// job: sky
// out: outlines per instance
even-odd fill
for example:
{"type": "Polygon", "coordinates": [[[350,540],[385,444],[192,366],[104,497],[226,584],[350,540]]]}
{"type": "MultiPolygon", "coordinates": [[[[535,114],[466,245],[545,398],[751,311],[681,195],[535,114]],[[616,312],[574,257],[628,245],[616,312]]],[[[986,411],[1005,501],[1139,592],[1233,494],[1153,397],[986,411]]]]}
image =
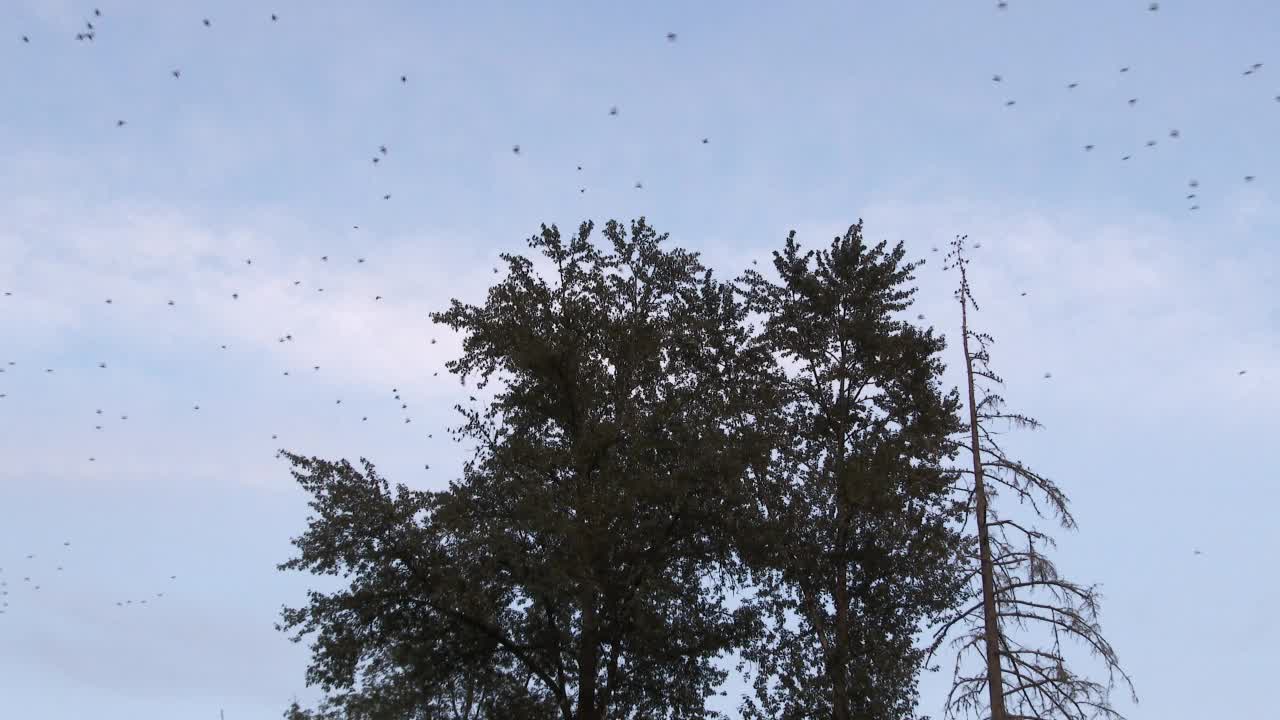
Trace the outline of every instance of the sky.
{"type": "MultiPolygon", "coordinates": [[[[1115,696],[1130,718],[1260,717],[1269,711],[1280,582],[1269,568],[1280,545],[1274,439],[1280,430],[1280,195],[1280,5],[1264,0],[1103,1],[921,0],[914,2],[412,2],[109,0],[91,3],[8,0],[0,15],[0,569],[0,716],[52,719],[277,718],[292,698],[316,699],[303,680],[308,653],[274,628],[281,607],[302,605],[315,578],[278,571],[309,512],[278,450],[373,461],[390,481],[437,489],[458,475],[463,456],[446,431],[469,392],[444,370],[461,340],[426,317],[455,299],[481,303],[502,252],[522,253],[540,225],[644,218],[728,279],[768,257],[794,228],[803,247],[819,248],[861,217],[868,240],[902,241],[920,267],[916,312],[949,338],[947,385],[959,386],[958,310],[941,256],[956,233],[970,236],[976,328],[996,336],[992,359],[1010,405],[1043,421],[1044,430],[1006,436],[1008,450],[1067,489],[1080,530],[1059,533],[1059,567],[1074,580],[1102,586],[1101,625],[1137,685],[1140,705],[1115,696]]],[[[940,716],[945,677],[924,677],[920,711],[940,716]]],[[[719,707],[734,706],[743,685],[731,682],[719,707]]]]}

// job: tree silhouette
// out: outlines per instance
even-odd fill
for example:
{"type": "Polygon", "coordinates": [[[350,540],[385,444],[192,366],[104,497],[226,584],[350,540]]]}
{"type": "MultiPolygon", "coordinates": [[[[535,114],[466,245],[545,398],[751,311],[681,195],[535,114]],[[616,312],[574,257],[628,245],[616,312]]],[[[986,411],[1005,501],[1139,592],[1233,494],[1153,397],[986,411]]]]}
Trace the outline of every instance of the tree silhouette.
{"type": "Polygon", "coordinates": [[[958,430],[959,394],[940,389],[942,338],[893,317],[911,305],[914,263],[903,262],[904,247],[865,246],[860,222],[832,242],[828,251],[801,253],[793,231],[772,262],[781,280],[777,285],[751,270],[743,278],[751,310],[765,315],[763,341],[790,369],[782,382],[783,402],[772,425],[777,451],[758,492],[761,508],[753,540],[746,547],[760,592],[754,604],[767,620],[768,632],[754,637],[742,657],[759,668],[754,677],[755,696],[742,707],[746,718],[815,718],[885,720],[909,717],[917,700],[916,684],[926,650],[915,643],[922,622],[935,620],[954,603],[962,582],[953,560],[960,549],[957,509],[950,492],[956,476],[942,465],[955,454],[952,437],[958,430]]]}
{"type": "Polygon", "coordinates": [[[360,702],[369,696],[355,687],[374,688],[379,698],[402,696],[416,708],[458,697],[461,679],[475,677],[498,711],[480,716],[600,720],[608,718],[707,718],[706,699],[727,676],[713,661],[742,643],[754,626],[750,609],[727,610],[725,595],[746,576],[735,554],[734,520],[751,501],[744,479],[767,460],[769,437],[753,423],[770,394],[772,358],[750,340],[743,307],[729,286],[716,281],[691,252],[662,249],[660,237],[641,219],[628,228],[611,221],[604,229],[611,253],[592,245],[590,222],[566,242],[553,225],[528,241],[553,268],[553,282],[541,278],[528,257],[503,255],[510,274],[490,289],[483,307],[454,302],[433,319],[465,334],[462,356],[447,366],[464,380],[478,376],[480,389],[496,378],[502,386],[484,410],[458,407],[466,421],[453,432],[478,446],[460,479],[436,494],[389,488],[373,469],[290,456],[318,514],[296,543],[302,554],[282,567],[351,577],[350,587],[335,594],[311,593],[309,607],[285,611],[285,628],[316,635],[308,680],[360,702]]]}
{"type": "Polygon", "coordinates": [[[960,303],[970,419],[957,444],[969,452],[973,467],[961,472],[968,481],[960,485],[967,511],[978,529],[966,552],[968,597],[935,631],[931,655],[950,636],[955,652],[952,689],[945,700],[948,718],[965,713],[998,720],[1121,718],[1109,699],[1118,681],[1125,685],[1136,703],[1132,683],[1098,625],[1099,595],[1096,586],[1084,586],[1062,577],[1044,552],[1055,545],[1053,538],[1033,525],[1034,518],[1053,518],[1064,530],[1076,528],[1065,494],[1057,484],[1007,455],[998,441],[999,425],[1031,429],[1041,427],[1033,418],[1005,410],[1003,397],[979,383],[1004,384],[989,366],[992,336],[970,330],[968,309],[979,310],[970,290],[964,236],[957,236],[948,255],[949,267],[959,270],[960,283],[955,295],[960,303]],[[1083,645],[1104,667],[1108,678],[1105,684],[1070,670],[1063,646],[1064,636],[1083,645]],[[1031,519],[1001,512],[994,502],[1003,491],[1016,497],[1031,519]],[[976,654],[983,662],[983,672],[964,671],[966,660],[976,654]]]}

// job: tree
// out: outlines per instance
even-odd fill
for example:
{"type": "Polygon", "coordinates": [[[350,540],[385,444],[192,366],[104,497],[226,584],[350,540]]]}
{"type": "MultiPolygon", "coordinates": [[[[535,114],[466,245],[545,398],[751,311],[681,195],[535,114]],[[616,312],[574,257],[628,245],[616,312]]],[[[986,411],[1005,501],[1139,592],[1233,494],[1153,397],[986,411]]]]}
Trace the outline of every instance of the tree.
{"type": "Polygon", "coordinates": [[[770,627],[743,651],[744,660],[760,666],[754,681],[755,699],[747,699],[742,710],[747,718],[896,720],[910,716],[917,700],[916,683],[926,651],[915,644],[921,625],[951,608],[961,584],[953,562],[961,544],[950,489],[956,479],[942,464],[955,454],[951,440],[958,427],[959,394],[940,389],[942,338],[892,317],[911,305],[914,263],[905,263],[903,245],[866,247],[860,221],[822,252],[801,254],[793,231],[772,262],[781,280],[777,285],[751,270],[743,277],[750,309],[765,315],[763,345],[792,367],[783,384],[784,400],[774,427],[777,451],[759,492],[761,507],[755,541],[745,551],[754,566],[760,592],[755,602],[770,627]]]}
{"type": "Polygon", "coordinates": [[[327,696],[319,710],[305,711],[295,701],[286,713],[288,720],[483,720],[552,717],[551,710],[529,687],[530,677],[518,667],[513,654],[493,638],[456,623],[457,611],[478,615],[503,611],[511,595],[495,585],[473,581],[466,574],[466,558],[451,549],[451,530],[440,515],[446,495],[390,486],[364,458],[359,469],[346,461],[334,462],[284,453],[293,465],[293,475],[312,498],[310,506],[319,515],[310,519],[308,531],[294,541],[301,553],[280,568],[356,577],[350,587],[328,595],[312,591],[307,608],[284,610],[282,629],[298,631],[295,640],[314,633],[313,660],[307,674],[307,683],[321,686],[327,696]]]}
{"type": "Polygon", "coordinates": [[[629,228],[610,221],[603,230],[613,252],[592,245],[590,222],[565,242],[554,225],[528,241],[553,267],[553,283],[542,279],[527,257],[504,255],[509,271],[480,308],[456,301],[432,319],[466,334],[462,356],[447,367],[463,379],[502,380],[502,388],[484,411],[459,407],[466,420],[454,433],[478,446],[461,479],[439,493],[391,492],[372,469],[292,457],[320,515],[296,542],[302,555],[282,567],[353,576],[350,589],[330,595],[312,592],[308,608],[285,611],[285,627],[316,635],[309,679],[333,688],[352,688],[360,668],[383,698],[412,687],[418,706],[457,694],[449,683],[477,672],[501,716],[579,720],[712,717],[704,703],[726,676],[713,660],[740,644],[755,626],[750,610],[728,611],[725,594],[746,576],[735,552],[733,520],[750,501],[744,478],[767,462],[767,434],[752,424],[770,397],[772,359],[750,340],[743,304],[686,250],[663,250],[660,237],[641,218],[629,228]]]}
{"type": "Polygon", "coordinates": [[[1121,718],[1109,700],[1118,679],[1124,683],[1136,703],[1133,685],[1098,625],[1099,594],[1096,586],[1083,586],[1062,577],[1044,551],[1055,546],[1054,539],[1023,518],[1000,512],[994,503],[1001,491],[1011,492],[1033,517],[1056,519],[1064,530],[1076,528],[1065,494],[1057,484],[1007,455],[997,440],[1000,424],[1036,430],[1041,424],[1028,416],[1005,410],[1003,397],[978,382],[1004,383],[989,367],[992,336],[970,330],[968,310],[979,310],[968,281],[965,236],[957,236],[948,258],[961,277],[956,296],[960,304],[970,420],[957,444],[971,455],[973,469],[962,471],[969,481],[961,485],[967,514],[974,519],[978,534],[969,543],[967,557],[969,590],[966,601],[936,630],[932,653],[957,629],[953,685],[946,702],[948,717],[967,711],[980,717],[985,704],[990,720],[1121,718]],[[1081,642],[1108,672],[1106,684],[1070,671],[1062,646],[1062,636],[1081,642]],[[964,660],[975,654],[983,660],[982,673],[963,672],[964,660]]]}

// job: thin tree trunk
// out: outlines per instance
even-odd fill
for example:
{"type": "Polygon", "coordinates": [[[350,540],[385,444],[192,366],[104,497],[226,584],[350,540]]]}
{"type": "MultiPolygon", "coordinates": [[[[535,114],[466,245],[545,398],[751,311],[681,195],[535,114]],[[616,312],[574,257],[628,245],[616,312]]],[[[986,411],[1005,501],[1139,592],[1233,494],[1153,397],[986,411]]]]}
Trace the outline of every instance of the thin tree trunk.
{"type": "Polygon", "coordinates": [[[835,632],[833,657],[829,658],[828,674],[833,684],[833,720],[849,720],[848,675],[848,651],[849,629],[848,606],[849,601],[847,567],[842,564],[838,574],[836,591],[833,598],[835,606],[835,632]]]}
{"type": "Polygon", "coordinates": [[[970,428],[976,501],[976,508],[985,630],[985,643],[991,720],[1006,720],[1002,674],[999,650],[999,630],[994,588],[994,579],[989,540],[987,499],[979,447],[978,417],[972,359],[969,348],[966,299],[962,292],[960,299],[962,307],[962,343],[965,356],[970,422],[970,428]]]}
{"type": "Polygon", "coordinates": [[[596,595],[592,590],[584,594],[582,610],[582,628],[579,652],[578,701],[577,720],[597,720],[600,714],[596,697],[599,656],[599,646],[597,634],[596,595]]]}

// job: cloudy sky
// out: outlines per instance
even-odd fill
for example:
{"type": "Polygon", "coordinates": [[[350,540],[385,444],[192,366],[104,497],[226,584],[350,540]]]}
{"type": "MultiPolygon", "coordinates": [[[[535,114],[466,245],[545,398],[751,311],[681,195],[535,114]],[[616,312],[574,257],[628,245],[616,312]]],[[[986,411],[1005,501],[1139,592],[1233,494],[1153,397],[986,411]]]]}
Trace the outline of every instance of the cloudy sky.
{"type": "MultiPolygon", "coordinates": [[[[307,652],[273,628],[280,606],[301,604],[312,578],[276,572],[308,511],[276,449],[372,460],[394,481],[437,488],[456,475],[462,457],[445,432],[466,392],[441,366],[459,351],[458,339],[426,318],[453,298],[481,301],[500,251],[520,252],[540,224],[645,217],[729,278],[770,254],[793,228],[813,248],[862,217],[870,239],[900,240],[920,260],[918,313],[954,339],[959,318],[940,252],[957,232],[971,236],[979,328],[997,336],[993,359],[1012,405],[1043,420],[1045,430],[1008,439],[1014,452],[1070,492],[1081,531],[1061,538],[1060,565],[1074,579],[1103,585],[1102,625],[1137,683],[1141,705],[1120,704],[1133,718],[1249,717],[1268,710],[1280,583],[1271,571],[1280,535],[1274,516],[1280,372],[1280,143],[1280,6],[1266,0],[1168,0],[1150,13],[1147,0],[1029,1],[805,2],[309,2],[102,0],[100,18],[89,2],[11,0],[0,20],[0,566],[6,605],[0,619],[0,715],[55,719],[277,718],[292,696],[314,698],[302,679],[307,652]]],[[[942,681],[925,678],[921,711],[938,713],[942,681]]]]}

